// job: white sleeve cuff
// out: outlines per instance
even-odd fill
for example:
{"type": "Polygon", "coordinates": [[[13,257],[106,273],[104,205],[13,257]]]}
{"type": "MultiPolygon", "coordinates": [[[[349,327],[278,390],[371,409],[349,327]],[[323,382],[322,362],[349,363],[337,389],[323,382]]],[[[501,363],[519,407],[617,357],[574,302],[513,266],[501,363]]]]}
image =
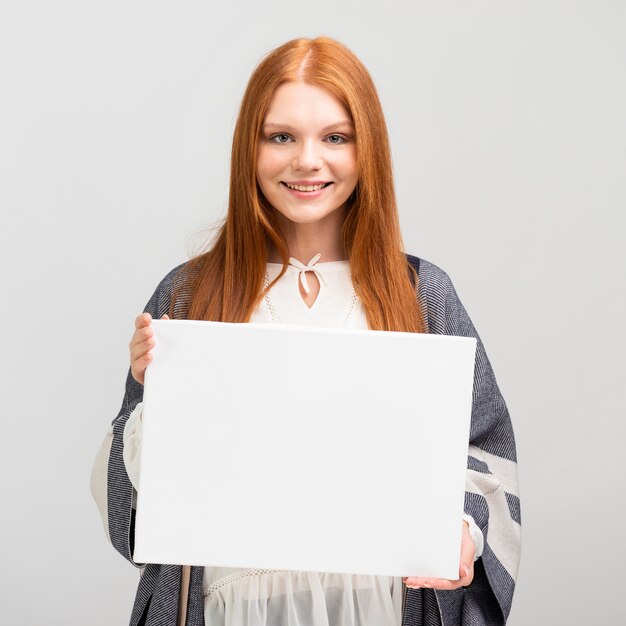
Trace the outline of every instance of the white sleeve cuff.
{"type": "Polygon", "coordinates": [[[139,402],[135,408],[131,413],[124,427],[123,440],[123,459],[126,471],[135,490],[138,490],[140,469],[139,466],[141,447],[142,429],[142,424],[141,415],[143,406],[143,402],[139,402]]]}
{"type": "Polygon", "coordinates": [[[475,561],[482,555],[484,547],[484,538],[483,534],[481,530],[477,525],[472,516],[465,514],[463,516],[463,520],[468,522],[470,535],[474,543],[475,549],[475,561]]]}

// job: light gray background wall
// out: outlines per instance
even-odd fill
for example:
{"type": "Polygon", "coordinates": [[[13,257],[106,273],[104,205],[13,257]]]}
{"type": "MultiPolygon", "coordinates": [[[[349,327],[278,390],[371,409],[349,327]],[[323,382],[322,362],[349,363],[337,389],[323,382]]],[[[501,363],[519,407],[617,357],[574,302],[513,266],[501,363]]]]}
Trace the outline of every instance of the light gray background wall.
{"type": "Polygon", "coordinates": [[[624,565],[624,273],[626,130],[626,10],[620,0],[490,2],[375,2],[234,2],[218,7],[207,2],[61,2],[4,3],[0,20],[0,161],[2,325],[2,417],[1,620],[12,625],[126,624],[138,575],[107,543],[87,484],[96,450],[121,401],[133,321],[164,274],[193,251],[226,204],[229,148],[238,106],[249,73],[266,51],[295,36],[332,35],[351,47],[367,65],[379,89],[391,135],[400,211],[407,250],[447,269],[483,338],[513,418],[518,442],[523,510],[523,559],[510,624],[619,624],[626,614],[620,592],[624,565]]]}

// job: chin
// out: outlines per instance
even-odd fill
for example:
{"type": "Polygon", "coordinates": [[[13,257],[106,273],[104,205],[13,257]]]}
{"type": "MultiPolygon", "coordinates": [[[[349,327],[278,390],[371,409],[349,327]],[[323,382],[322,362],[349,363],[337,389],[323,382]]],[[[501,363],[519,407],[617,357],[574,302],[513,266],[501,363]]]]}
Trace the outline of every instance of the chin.
{"type": "Polygon", "coordinates": [[[329,218],[337,215],[337,212],[341,211],[341,207],[336,208],[327,211],[305,210],[294,211],[290,210],[286,211],[276,210],[282,217],[294,223],[301,224],[312,224],[325,221],[329,218]]]}

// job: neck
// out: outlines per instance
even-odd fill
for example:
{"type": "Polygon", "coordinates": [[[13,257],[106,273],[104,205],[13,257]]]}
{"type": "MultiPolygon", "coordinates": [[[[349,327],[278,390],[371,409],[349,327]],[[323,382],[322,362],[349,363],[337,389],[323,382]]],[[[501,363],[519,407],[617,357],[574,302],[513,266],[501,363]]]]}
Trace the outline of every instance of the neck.
{"type": "MultiPolygon", "coordinates": [[[[321,253],[320,262],[346,260],[347,258],[341,235],[341,228],[344,216],[343,211],[336,210],[323,220],[312,223],[295,223],[278,214],[279,225],[287,243],[289,255],[304,263],[308,262],[317,253],[321,253]]],[[[268,251],[268,261],[278,263],[282,262],[279,251],[272,245],[268,251]]]]}

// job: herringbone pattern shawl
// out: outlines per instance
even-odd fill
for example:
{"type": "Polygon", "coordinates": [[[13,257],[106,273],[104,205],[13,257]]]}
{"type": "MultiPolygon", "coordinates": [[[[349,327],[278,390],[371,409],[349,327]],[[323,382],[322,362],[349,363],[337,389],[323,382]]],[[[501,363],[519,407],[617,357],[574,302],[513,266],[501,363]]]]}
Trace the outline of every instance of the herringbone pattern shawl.
{"type": "MultiPolygon", "coordinates": [[[[409,261],[419,273],[418,292],[430,333],[474,337],[478,338],[469,449],[465,509],[476,521],[485,536],[484,554],[476,563],[474,580],[469,587],[451,591],[415,590],[407,589],[403,622],[407,626],[481,626],[505,624],[510,611],[520,555],[520,513],[515,442],[510,418],[482,343],[447,274],[432,263],[407,255],[409,261]]],[[[133,557],[134,513],[132,506],[133,489],[123,463],[123,430],[130,413],[142,398],[143,388],[132,377],[129,370],[122,404],[94,468],[91,481],[106,483],[101,495],[94,494],[99,502],[107,535],[115,548],[134,565],[133,557]]],[[[176,626],[181,574],[180,565],[146,565],[140,580],[130,622],[131,626],[176,626]]],[[[189,296],[184,271],[185,263],[168,273],[155,290],[144,310],[157,319],[169,312],[173,292],[177,291],[175,318],[185,318],[189,296]]],[[[203,567],[192,567],[186,626],[202,626],[204,622],[202,589],[203,567]]],[[[419,497],[419,483],[407,483],[407,497],[419,497]]]]}

